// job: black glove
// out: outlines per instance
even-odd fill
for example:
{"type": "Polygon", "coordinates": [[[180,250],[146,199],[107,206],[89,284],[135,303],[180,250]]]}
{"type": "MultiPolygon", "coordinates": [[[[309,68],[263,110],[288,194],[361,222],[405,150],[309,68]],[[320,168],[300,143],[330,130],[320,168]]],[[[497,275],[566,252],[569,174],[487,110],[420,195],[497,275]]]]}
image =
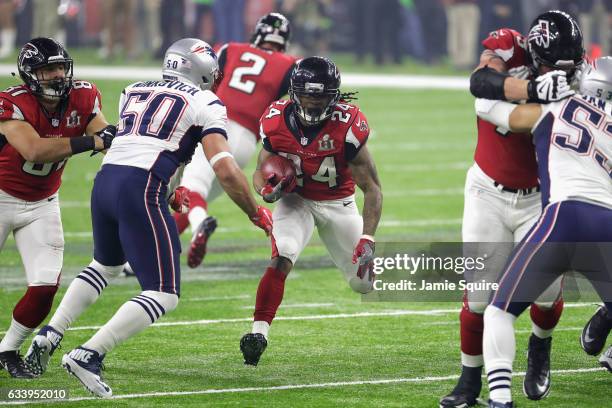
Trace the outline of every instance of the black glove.
{"type": "MultiPolygon", "coordinates": [[[[103,147],[102,151],[107,149],[110,148],[111,144],[115,137],[117,131],[117,127],[113,125],[109,125],[94,134],[99,137],[103,140],[104,149],[103,147]]],[[[99,152],[100,150],[94,150],[91,155],[92,156],[99,152]]]]}

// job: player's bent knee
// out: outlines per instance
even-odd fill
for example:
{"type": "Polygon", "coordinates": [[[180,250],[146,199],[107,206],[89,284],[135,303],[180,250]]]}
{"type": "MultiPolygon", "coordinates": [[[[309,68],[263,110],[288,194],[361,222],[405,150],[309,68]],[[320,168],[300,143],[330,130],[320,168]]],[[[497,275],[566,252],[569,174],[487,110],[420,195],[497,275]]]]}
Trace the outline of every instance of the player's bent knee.
{"type": "Polygon", "coordinates": [[[107,280],[115,277],[119,275],[123,270],[124,265],[123,264],[115,266],[109,266],[103,265],[94,259],[88,266],[101,274],[107,280]]]}
{"type": "Polygon", "coordinates": [[[176,294],[172,294],[163,292],[147,290],[142,292],[142,295],[155,303],[155,307],[159,309],[161,308],[161,314],[165,314],[172,311],[178,306],[179,298],[176,294]]]}
{"type": "Polygon", "coordinates": [[[487,307],[488,303],[486,302],[472,302],[468,301],[467,303],[468,309],[470,312],[478,314],[484,314],[485,310],[487,307]]]}
{"type": "Polygon", "coordinates": [[[297,257],[300,249],[297,241],[288,237],[284,238],[284,239],[276,241],[276,245],[279,257],[288,259],[292,264],[297,257]]]}

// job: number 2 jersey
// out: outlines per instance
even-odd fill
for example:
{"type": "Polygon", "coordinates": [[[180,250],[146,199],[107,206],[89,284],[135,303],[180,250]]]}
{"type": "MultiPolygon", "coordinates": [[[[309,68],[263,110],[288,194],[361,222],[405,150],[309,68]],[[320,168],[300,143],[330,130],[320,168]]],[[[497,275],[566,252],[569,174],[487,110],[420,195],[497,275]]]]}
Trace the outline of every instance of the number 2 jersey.
{"type": "MultiPolygon", "coordinates": [[[[534,187],[538,185],[537,174],[537,166],[530,134],[524,133],[515,133],[499,128],[483,119],[477,118],[478,140],[475,155],[475,160],[479,167],[491,178],[507,187],[518,189],[534,187]]],[[[485,48],[492,51],[503,60],[508,69],[529,65],[525,38],[515,30],[504,28],[491,33],[482,43],[485,48]]]]}
{"type": "Polygon", "coordinates": [[[129,85],[122,93],[119,105],[119,124],[116,136],[102,163],[137,167],[151,172],[166,183],[176,182],[185,164],[189,162],[198,144],[207,134],[218,133],[227,137],[226,130],[227,118],[225,106],[213,92],[202,90],[192,85],[178,81],[144,81],[129,85]]]}
{"type": "Polygon", "coordinates": [[[281,98],[288,93],[290,76],[296,61],[295,57],[279,52],[263,50],[251,44],[243,43],[228,43],[219,50],[219,65],[224,77],[215,92],[226,105],[228,117],[231,120],[250,130],[254,135],[258,135],[259,127],[259,120],[264,111],[272,102],[281,98]]]}
{"type": "Polygon", "coordinates": [[[574,96],[565,100],[542,106],[542,114],[539,121],[533,129],[533,135],[538,161],[543,207],[550,203],[574,199],[600,204],[612,208],[612,104],[596,98],[585,96],[574,96]]]}
{"type": "MultiPolygon", "coordinates": [[[[56,114],[47,114],[36,98],[24,85],[11,87],[0,93],[0,120],[21,120],[27,122],[34,128],[41,138],[69,138],[83,136],[87,126],[90,122],[101,110],[101,98],[100,94],[94,85],[88,82],[75,80],[71,91],[66,99],[60,103],[60,107],[56,114]]],[[[27,162],[14,147],[9,144],[4,136],[0,135],[0,189],[17,198],[28,201],[38,201],[53,195],[59,188],[61,184],[61,178],[67,158],[55,163],[37,163],[27,162]]]]}
{"type": "Polygon", "coordinates": [[[340,103],[336,105],[331,117],[318,128],[306,130],[297,123],[298,119],[294,112],[294,103],[288,100],[281,100],[272,104],[264,113],[261,119],[260,134],[264,148],[268,151],[292,160],[296,169],[297,185],[295,192],[307,199],[318,201],[340,199],[354,194],[355,186],[348,164],[365,144],[368,138],[370,130],[364,115],[356,105],[340,103]]]}

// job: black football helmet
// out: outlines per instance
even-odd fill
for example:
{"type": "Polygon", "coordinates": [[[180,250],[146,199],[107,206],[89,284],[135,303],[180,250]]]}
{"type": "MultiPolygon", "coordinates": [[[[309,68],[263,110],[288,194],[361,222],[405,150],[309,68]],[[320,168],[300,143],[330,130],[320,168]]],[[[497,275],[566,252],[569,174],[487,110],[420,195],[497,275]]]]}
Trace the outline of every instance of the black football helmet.
{"type": "Polygon", "coordinates": [[[330,117],[333,111],[335,106],[340,100],[340,74],[335,64],[327,58],[316,56],[303,59],[298,62],[291,75],[289,91],[289,95],[295,106],[295,112],[305,125],[311,126],[319,124],[330,117]],[[319,102],[316,107],[306,103],[301,99],[305,97],[315,98],[319,102]]]}
{"type": "Polygon", "coordinates": [[[576,67],[583,62],[584,55],[583,36],[576,20],[568,14],[562,11],[556,10],[552,10],[539,15],[532,24],[528,37],[528,47],[532,60],[532,67],[537,75],[539,67],[543,65],[568,72],[568,77],[574,73],[576,67]]]}
{"type": "Polygon", "coordinates": [[[260,18],[257,23],[251,38],[251,43],[258,47],[263,42],[269,42],[281,45],[283,51],[285,50],[289,42],[291,32],[289,20],[286,17],[279,13],[269,13],[260,18]]]}
{"type": "Polygon", "coordinates": [[[62,45],[54,39],[50,38],[39,37],[31,40],[22,47],[18,57],[18,71],[21,78],[32,93],[38,96],[58,99],[66,98],[72,88],[73,80],[73,62],[68,53],[62,45]],[[61,79],[46,80],[43,84],[36,74],[36,70],[51,64],[64,64],[65,77],[61,79]]]}

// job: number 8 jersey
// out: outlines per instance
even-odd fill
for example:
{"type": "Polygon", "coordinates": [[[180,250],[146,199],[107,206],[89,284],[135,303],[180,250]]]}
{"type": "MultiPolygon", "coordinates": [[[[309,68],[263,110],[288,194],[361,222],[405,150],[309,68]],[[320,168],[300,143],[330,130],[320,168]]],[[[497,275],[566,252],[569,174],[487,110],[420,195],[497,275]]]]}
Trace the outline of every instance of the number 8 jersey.
{"type": "MultiPolygon", "coordinates": [[[[101,99],[100,94],[94,85],[88,82],[75,80],[67,99],[60,103],[57,114],[49,114],[45,112],[35,96],[24,85],[11,87],[0,93],[0,120],[21,120],[27,122],[34,128],[41,138],[50,138],[79,137],[84,135],[86,127],[101,109],[101,99]]],[[[17,198],[28,201],[38,201],[51,196],[59,189],[61,182],[61,176],[67,159],[54,163],[34,163],[26,161],[6,140],[4,136],[0,134],[0,189],[17,198]]]]}
{"type": "Polygon", "coordinates": [[[370,130],[364,115],[356,105],[341,103],[337,104],[330,118],[317,127],[309,129],[299,125],[294,110],[294,104],[288,100],[280,100],[272,104],[264,113],[260,121],[260,135],[264,149],[292,160],[295,166],[298,180],[296,192],[304,198],[317,201],[339,199],[355,194],[355,185],[348,164],[365,144],[368,138],[370,130]]]}

